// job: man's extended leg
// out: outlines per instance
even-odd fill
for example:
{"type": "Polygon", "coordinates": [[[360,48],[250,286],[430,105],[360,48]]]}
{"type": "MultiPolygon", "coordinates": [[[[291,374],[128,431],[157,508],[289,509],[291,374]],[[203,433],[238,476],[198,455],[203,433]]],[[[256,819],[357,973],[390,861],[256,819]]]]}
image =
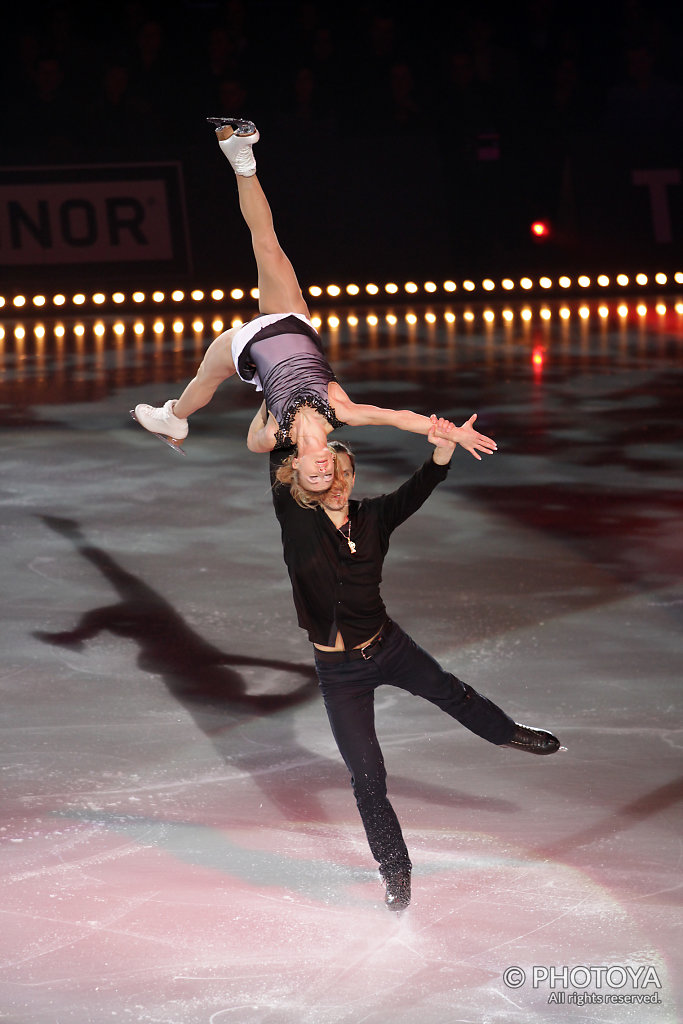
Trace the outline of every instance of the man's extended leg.
{"type": "Polygon", "coordinates": [[[560,745],[558,739],[548,732],[519,725],[498,706],[450,673],[446,672],[432,656],[412,640],[396,623],[392,623],[386,642],[375,658],[383,682],[400,687],[417,696],[424,697],[477,735],[498,746],[510,746],[536,754],[548,754],[556,752],[560,745]]]}

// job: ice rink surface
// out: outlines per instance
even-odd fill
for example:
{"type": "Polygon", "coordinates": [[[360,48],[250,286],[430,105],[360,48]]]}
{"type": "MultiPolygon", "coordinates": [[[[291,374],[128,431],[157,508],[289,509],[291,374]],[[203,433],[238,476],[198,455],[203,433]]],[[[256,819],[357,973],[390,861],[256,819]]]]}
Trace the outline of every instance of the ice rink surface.
{"type": "MultiPolygon", "coordinates": [[[[186,335],[5,339],[0,354],[3,628],[0,856],[0,1023],[5,1024],[571,1024],[676,1024],[681,1018],[681,853],[683,614],[683,325],[671,307],[665,315],[506,327],[437,322],[323,329],[338,378],[356,400],[464,419],[477,411],[479,429],[497,439],[500,451],[480,462],[458,451],[448,480],[393,537],[382,590],[391,615],[444,665],[521,721],[555,731],[568,750],[545,759],[490,746],[426,703],[386,687],[377,696],[377,720],[395,805],[414,861],[412,906],[404,914],[390,914],[316,686],[310,646],[296,621],[268,488],[267,457],[249,454],[243,441],[258,400],[250,387],[232,379],[193,420],[183,459],[132,423],[127,411],[140,400],[162,405],[191,376],[206,339],[186,335]]],[[[386,428],[336,431],[354,445],[358,460],[355,497],[392,490],[430,454],[426,439],[386,428]]]]}

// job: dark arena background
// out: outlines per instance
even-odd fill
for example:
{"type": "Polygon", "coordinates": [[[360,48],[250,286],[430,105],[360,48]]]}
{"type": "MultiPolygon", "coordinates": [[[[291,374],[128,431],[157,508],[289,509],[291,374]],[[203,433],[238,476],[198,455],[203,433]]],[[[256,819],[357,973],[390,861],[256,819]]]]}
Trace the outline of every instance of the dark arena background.
{"type": "MultiPolygon", "coordinates": [[[[3,13],[0,197],[0,376],[3,627],[0,847],[0,1023],[5,1024],[462,1024],[678,1024],[682,1016],[680,919],[683,429],[683,17],[679,5],[620,0],[613,3],[344,4],[209,1],[192,3],[22,3],[3,13]],[[382,587],[389,613],[448,669],[501,704],[515,720],[552,729],[567,749],[544,759],[490,746],[424,702],[386,686],[377,692],[376,709],[389,786],[414,861],[411,908],[390,915],[316,684],[310,645],[298,626],[269,493],[268,458],[248,452],[244,438],[258,401],[245,383],[227,380],[210,405],[193,416],[183,459],[132,422],[128,409],[178,396],[216,333],[257,313],[255,269],[233,177],[204,117],[232,114],[258,123],[257,169],[333,368],[353,400],[476,422],[499,448],[479,463],[458,449],[447,482],[393,535],[382,587]]],[[[426,438],[379,427],[337,430],[357,451],[356,498],[394,490],[430,455],[426,438]]]]}

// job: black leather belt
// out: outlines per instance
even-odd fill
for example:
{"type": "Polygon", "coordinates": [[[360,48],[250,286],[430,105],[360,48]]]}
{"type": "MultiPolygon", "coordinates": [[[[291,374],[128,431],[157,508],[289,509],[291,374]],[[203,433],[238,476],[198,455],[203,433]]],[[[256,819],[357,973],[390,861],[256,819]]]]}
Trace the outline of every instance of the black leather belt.
{"type": "Polygon", "coordinates": [[[392,620],[387,620],[376,637],[365,646],[348,650],[330,651],[323,651],[315,648],[315,659],[322,662],[348,662],[358,660],[369,660],[377,654],[392,631],[393,625],[392,620]]]}

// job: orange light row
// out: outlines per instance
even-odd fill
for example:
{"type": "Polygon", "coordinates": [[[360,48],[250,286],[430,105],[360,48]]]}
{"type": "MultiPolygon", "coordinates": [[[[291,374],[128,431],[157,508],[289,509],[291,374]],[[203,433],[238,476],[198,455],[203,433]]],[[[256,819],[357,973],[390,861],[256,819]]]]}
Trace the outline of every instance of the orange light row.
{"type": "MultiPolygon", "coordinates": [[[[527,276],[517,280],[507,277],[497,281],[487,277],[478,283],[467,278],[459,283],[449,279],[441,283],[407,281],[402,286],[392,280],[381,285],[369,282],[362,286],[353,283],[342,286],[336,284],[312,285],[308,288],[308,295],[313,299],[328,298],[332,299],[387,296],[407,296],[414,298],[423,295],[433,298],[440,294],[451,296],[459,291],[469,296],[500,291],[509,293],[518,290],[528,292],[538,289],[547,292],[577,288],[585,290],[597,286],[602,289],[615,286],[622,288],[637,286],[641,288],[655,284],[660,287],[683,284],[683,270],[668,274],[662,271],[651,275],[645,273],[590,276],[581,274],[573,278],[563,275],[555,280],[545,275],[535,280],[527,276]]],[[[247,299],[258,300],[258,288],[246,290],[235,288],[227,292],[222,289],[205,290],[201,289],[146,292],[138,289],[127,294],[122,291],[115,291],[108,295],[100,290],[88,295],[81,291],[68,297],[63,293],[55,293],[49,297],[45,294],[5,296],[0,295],[0,311],[16,311],[31,307],[42,310],[71,308],[84,309],[109,307],[137,306],[149,303],[160,306],[168,304],[222,302],[228,299],[239,304],[247,299]]]]}
{"type": "MultiPolygon", "coordinates": [[[[419,316],[411,311],[400,317],[391,311],[381,316],[371,313],[360,316],[352,314],[342,318],[333,313],[325,318],[315,315],[311,319],[317,330],[323,327],[333,330],[340,328],[343,323],[354,329],[362,322],[372,327],[382,324],[394,326],[401,322],[413,327],[422,321],[430,326],[436,324],[440,318],[431,311],[419,316]]],[[[683,301],[677,301],[672,307],[660,301],[651,307],[642,302],[633,307],[623,303],[612,309],[602,303],[593,310],[588,305],[580,305],[574,309],[564,306],[557,309],[556,314],[562,321],[569,321],[573,314],[585,321],[594,313],[603,321],[615,313],[623,321],[633,312],[641,318],[653,311],[661,317],[671,310],[683,317],[683,301]]],[[[476,314],[471,310],[466,310],[458,316],[451,311],[444,312],[441,318],[446,324],[454,324],[459,318],[466,323],[474,323],[478,316],[487,324],[494,324],[499,318],[506,325],[510,325],[518,318],[525,323],[534,319],[534,311],[527,306],[516,312],[508,308],[497,311],[485,309],[476,314]]],[[[21,339],[32,331],[19,322],[11,329],[0,326],[0,340],[10,336],[21,339]]],[[[169,326],[168,322],[157,318],[150,327],[155,334],[162,334],[169,326]]],[[[122,321],[116,321],[109,327],[115,335],[124,335],[129,327],[122,321]]],[[[90,327],[96,336],[104,336],[109,328],[103,321],[98,321],[90,327]]],[[[189,325],[194,334],[202,334],[206,327],[204,320],[196,318],[189,325]]],[[[179,318],[169,324],[174,334],[183,334],[187,324],[179,318]]],[[[43,323],[37,323],[31,328],[35,337],[42,338],[50,332],[43,323]]],[[[213,319],[209,325],[213,333],[218,334],[226,328],[226,323],[220,319],[213,319]]],[[[537,312],[538,317],[545,322],[553,319],[553,310],[542,306],[537,312]]],[[[137,319],[131,326],[135,335],[144,335],[148,325],[137,319]]],[[[76,336],[84,336],[90,325],[76,322],[71,329],[76,336]]],[[[51,330],[55,337],[63,337],[67,332],[67,327],[62,323],[56,323],[51,330]]],[[[242,323],[240,319],[233,319],[230,326],[242,323]]]]}

